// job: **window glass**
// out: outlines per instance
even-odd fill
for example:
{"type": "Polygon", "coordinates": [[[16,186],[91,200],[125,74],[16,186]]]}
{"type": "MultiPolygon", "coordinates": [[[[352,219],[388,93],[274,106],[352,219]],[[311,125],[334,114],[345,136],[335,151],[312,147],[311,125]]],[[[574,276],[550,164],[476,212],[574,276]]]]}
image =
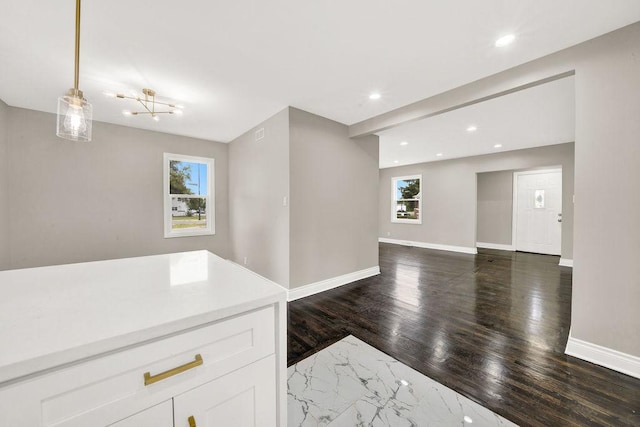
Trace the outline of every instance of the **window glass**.
{"type": "Polygon", "coordinates": [[[212,184],[213,180],[213,159],[192,157],[165,153],[165,237],[173,237],[188,236],[214,233],[213,220],[212,184]]]}
{"type": "Polygon", "coordinates": [[[421,175],[411,175],[413,176],[397,177],[392,178],[393,199],[392,206],[392,222],[409,223],[421,223],[421,175]]]}

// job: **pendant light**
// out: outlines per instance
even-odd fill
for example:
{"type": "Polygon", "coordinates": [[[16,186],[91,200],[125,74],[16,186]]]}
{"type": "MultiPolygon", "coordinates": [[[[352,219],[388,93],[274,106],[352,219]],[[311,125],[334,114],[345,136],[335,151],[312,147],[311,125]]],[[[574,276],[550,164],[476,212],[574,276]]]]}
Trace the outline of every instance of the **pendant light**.
{"type": "Polygon", "coordinates": [[[80,20],[81,0],[76,0],[75,44],[75,64],[74,87],[70,89],[64,96],[58,98],[57,121],[57,136],[69,140],[86,142],[91,141],[92,123],[92,107],[83,96],[83,92],[78,89],[79,75],[80,33],[80,20]]]}

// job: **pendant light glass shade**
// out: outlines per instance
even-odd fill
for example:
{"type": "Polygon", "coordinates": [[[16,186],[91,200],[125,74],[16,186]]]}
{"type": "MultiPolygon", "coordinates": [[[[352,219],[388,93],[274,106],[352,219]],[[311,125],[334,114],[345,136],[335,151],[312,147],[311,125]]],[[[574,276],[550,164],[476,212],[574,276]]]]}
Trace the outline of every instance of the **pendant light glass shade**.
{"type": "MultiPolygon", "coordinates": [[[[58,98],[57,123],[57,136],[66,139],[74,141],[87,142],[91,141],[92,127],[92,105],[86,101],[79,90],[80,94],[69,94],[58,98]]],[[[74,91],[71,88],[70,92],[74,91]]]]}

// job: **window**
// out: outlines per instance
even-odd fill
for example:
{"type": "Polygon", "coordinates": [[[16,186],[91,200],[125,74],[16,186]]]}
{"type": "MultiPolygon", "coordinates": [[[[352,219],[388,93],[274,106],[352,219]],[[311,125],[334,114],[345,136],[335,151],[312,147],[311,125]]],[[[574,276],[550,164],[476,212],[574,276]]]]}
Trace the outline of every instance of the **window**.
{"type": "Polygon", "coordinates": [[[164,238],[204,235],[211,235],[215,233],[215,223],[214,178],[214,159],[165,153],[164,158],[164,238]]]}
{"type": "Polygon", "coordinates": [[[396,177],[392,178],[392,203],[391,222],[400,223],[422,224],[421,209],[421,175],[412,175],[410,176],[396,177]]]}

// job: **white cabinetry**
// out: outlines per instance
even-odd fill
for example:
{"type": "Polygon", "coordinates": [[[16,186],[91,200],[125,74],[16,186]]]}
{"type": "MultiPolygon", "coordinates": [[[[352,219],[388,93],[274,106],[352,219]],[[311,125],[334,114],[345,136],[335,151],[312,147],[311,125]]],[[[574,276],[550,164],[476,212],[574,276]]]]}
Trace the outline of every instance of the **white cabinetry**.
{"type": "Polygon", "coordinates": [[[274,392],[276,388],[274,365],[276,360],[273,355],[181,394],[168,401],[159,404],[111,425],[113,427],[191,427],[190,422],[197,427],[235,427],[258,426],[271,427],[276,425],[276,396],[274,392]]]}
{"type": "MultiPolygon", "coordinates": [[[[10,367],[16,367],[18,372],[28,369],[19,361],[12,365],[0,365],[0,399],[0,425],[46,427],[112,426],[123,427],[190,427],[189,416],[199,426],[286,426],[286,332],[286,303],[283,289],[235,265],[208,254],[208,280],[195,283],[192,287],[162,288],[164,305],[157,308],[170,311],[175,308],[167,298],[174,298],[175,305],[184,305],[184,298],[198,297],[191,302],[200,305],[194,316],[180,315],[180,319],[155,327],[144,321],[146,328],[134,330],[125,336],[103,343],[102,351],[91,353],[96,346],[88,344],[23,362],[41,367],[33,372],[7,379],[11,374],[10,367]],[[211,268],[226,269],[234,274],[223,275],[225,279],[233,279],[235,285],[229,289],[228,283],[219,286],[211,268]],[[69,361],[63,357],[69,353],[73,356],[69,361]]],[[[67,334],[78,334],[74,325],[61,325],[57,318],[62,341],[67,334]]],[[[0,328],[0,347],[9,348],[3,338],[0,328]]],[[[34,324],[35,336],[40,333],[34,324]]],[[[4,285],[0,271],[0,286],[4,285]]]]}
{"type": "Polygon", "coordinates": [[[171,401],[167,401],[147,409],[137,414],[133,415],[111,425],[111,427],[174,427],[173,414],[173,407],[171,401]]]}
{"type": "Polygon", "coordinates": [[[255,426],[274,427],[276,418],[275,396],[273,392],[275,388],[275,377],[273,367],[275,361],[272,356],[267,358],[182,394],[174,398],[175,427],[189,427],[188,417],[193,417],[198,427],[238,427],[255,426]]]}

